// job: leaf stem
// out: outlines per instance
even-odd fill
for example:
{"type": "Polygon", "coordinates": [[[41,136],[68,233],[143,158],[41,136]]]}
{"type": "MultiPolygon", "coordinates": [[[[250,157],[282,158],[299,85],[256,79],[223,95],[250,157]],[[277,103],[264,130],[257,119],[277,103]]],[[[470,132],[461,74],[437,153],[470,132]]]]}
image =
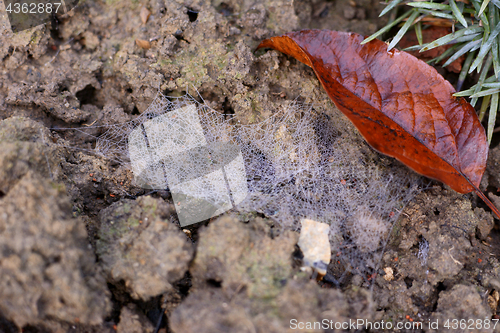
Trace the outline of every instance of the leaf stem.
{"type": "Polygon", "coordinates": [[[500,212],[496,206],[489,200],[483,192],[465,177],[473,187],[476,193],[483,201],[493,212],[496,215],[497,219],[500,219],[500,212]]]}

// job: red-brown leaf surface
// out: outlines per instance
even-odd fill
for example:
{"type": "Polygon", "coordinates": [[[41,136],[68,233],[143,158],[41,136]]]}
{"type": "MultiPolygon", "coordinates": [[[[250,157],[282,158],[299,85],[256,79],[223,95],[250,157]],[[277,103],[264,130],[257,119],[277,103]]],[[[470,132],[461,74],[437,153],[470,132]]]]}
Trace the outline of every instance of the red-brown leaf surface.
{"type": "Polygon", "coordinates": [[[371,146],[380,152],[396,158],[420,174],[439,180],[462,194],[477,190],[486,166],[488,146],[484,130],[472,106],[463,99],[453,97],[454,89],[435,69],[409,54],[395,50],[387,52],[387,45],[381,41],[374,40],[364,45],[359,44],[365,39],[360,34],[321,30],[304,30],[264,40],[257,48],[269,47],[294,57],[312,68],[329,96],[340,110],[351,120],[371,146]]]}

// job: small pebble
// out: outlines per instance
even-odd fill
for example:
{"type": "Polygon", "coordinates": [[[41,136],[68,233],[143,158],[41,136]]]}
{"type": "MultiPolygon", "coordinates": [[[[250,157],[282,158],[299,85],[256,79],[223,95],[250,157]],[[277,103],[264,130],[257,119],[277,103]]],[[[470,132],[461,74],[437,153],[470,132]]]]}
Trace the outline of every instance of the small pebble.
{"type": "Polygon", "coordinates": [[[318,222],[308,219],[302,219],[301,222],[302,226],[299,238],[298,245],[303,253],[304,255],[303,262],[304,260],[304,266],[309,267],[317,271],[320,276],[324,276],[327,271],[326,269],[331,259],[331,250],[329,240],[329,224],[318,222]]]}
{"type": "Polygon", "coordinates": [[[146,7],[142,7],[140,12],[140,16],[141,20],[144,25],[148,22],[149,16],[150,18],[151,13],[146,7]]]}
{"type": "Polygon", "coordinates": [[[151,48],[151,44],[150,42],[146,40],[136,39],[135,41],[138,46],[144,49],[149,49],[151,48]]]}
{"type": "Polygon", "coordinates": [[[394,272],[392,268],[391,267],[387,267],[383,269],[385,273],[386,274],[382,277],[387,281],[392,281],[394,278],[394,272]]]}

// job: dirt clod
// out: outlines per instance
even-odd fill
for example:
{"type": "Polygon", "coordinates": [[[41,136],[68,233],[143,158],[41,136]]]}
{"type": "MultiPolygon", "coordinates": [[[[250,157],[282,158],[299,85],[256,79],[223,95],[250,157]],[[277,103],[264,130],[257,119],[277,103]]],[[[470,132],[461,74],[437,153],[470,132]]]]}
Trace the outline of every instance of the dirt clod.
{"type": "Polygon", "coordinates": [[[146,300],[154,296],[164,293],[172,288],[171,283],[182,278],[187,269],[193,253],[193,246],[184,233],[169,220],[175,211],[172,206],[164,202],[161,198],[142,197],[137,200],[122,200],[113,204],[101,212],[100,221],[99,238],[96,245],[99,258],[110,281],[116,283],[122,280],[133,298],[146,300]]]}
{"type": "Polygon", "coordinates": [[[29,170],[0,202],[0,248],[4,254],[0,262],[0,311],[20,327],[29,324],[33,325],[44,323],[46,319],[51,318],[68,322],[76,322],[95,325],[101,323],[110,310],[109,294],[103,277],[88,246],[85,229],[81,221],[72,218],[70,202],[65,192],[64,185],[47,181],[29,170]]]}

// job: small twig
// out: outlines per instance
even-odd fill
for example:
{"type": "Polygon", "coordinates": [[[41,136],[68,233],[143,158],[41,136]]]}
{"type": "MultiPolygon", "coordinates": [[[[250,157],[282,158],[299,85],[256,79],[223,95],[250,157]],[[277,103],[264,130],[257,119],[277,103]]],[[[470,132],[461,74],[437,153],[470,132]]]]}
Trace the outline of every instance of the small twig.
{"type": "Polygon", "coordinates": [[[83,124],[83,126],[89,127],[93,125],[97,120],[96,118],[91,124],[83,124]]]}
{"type": "Polygon", "coordinates": [[[56,53],[52,59],[43,65],[46,66],[52,62],[57,57],[60,52],[60,51],[59,47],[56,53]]]}
{"type": "Polygon", "coordinates": [[[453,257],[450,252],[454,247],[453,245],[452,248],[451,247],[448,251],[448,253],[452,259],[455,263],[460,265],[463,266],[463,264],[457,260],[453,258],[453,257]]]}

